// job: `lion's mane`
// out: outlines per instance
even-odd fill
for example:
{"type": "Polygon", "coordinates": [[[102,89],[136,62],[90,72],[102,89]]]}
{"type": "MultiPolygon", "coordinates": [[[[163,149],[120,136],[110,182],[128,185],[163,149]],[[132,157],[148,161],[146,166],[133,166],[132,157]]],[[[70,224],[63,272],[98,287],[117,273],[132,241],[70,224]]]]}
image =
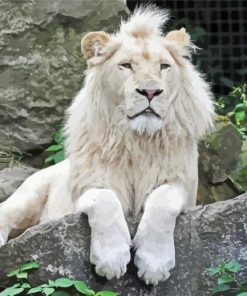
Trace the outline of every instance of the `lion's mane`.
{"type": "MultiPolygon", "coordinates": [[[[102,63],[100,67],[90,67],[86,72],[86,76],[83,88],[74,100],[69,109],[65,132],[67,138],[66,143],[67,155],[70,161],[70,187],[75,198],[90,187],[111,188],[116,191],[125,210],[132,210],[139,212],[148,194],[157,186],[168,181],[172,182],[179,180],[187,182],[190,177],[197,174],[197,142],[213,125],[213,112],[212,96],[207,83],[187,58],[195,48],[189,41],[182,50],[171,41],[165,44],[180,68],[180,74],[179,85],[174,85],[178,90],[178,96],[169,99],[169,107],[164,121],[162,130],[151,136],[145,134],[141,135],[128,129],[126,123],[122,117],[112,116],[109,100],[109,91],[102,82],[102,77],[106,75],[112,77],[106,63],[102,63]]],[[[114,59],[114,53],[121,42],[125,42],[126,35],[134,37],[141,36],[147,39],[152,35],[162,35],[161,29],[167,19],[167,14],[152,7],[140,9],[127,21],[122,23],[119,31],[111,36],[116,40],[115,45],[104,50],[109,52],[108,59],[114,59]]]]}

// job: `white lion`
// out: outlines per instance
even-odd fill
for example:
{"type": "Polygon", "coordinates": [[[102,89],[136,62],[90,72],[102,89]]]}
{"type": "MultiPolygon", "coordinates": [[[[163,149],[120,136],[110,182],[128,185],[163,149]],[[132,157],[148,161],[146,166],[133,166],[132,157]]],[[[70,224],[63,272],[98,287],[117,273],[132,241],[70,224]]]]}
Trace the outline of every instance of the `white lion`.
{"type": "Polygon", "coordinates": [[[91,263],[95,265],[97,274],[110,278],[123,276],[130,258],[130,248],[132,244],[136,250],[135,263],[138,268],[138,275],[148,283],[156,284],[169,277],[169,271],[175,266],[175,252],[173,235],[176,218],[182,210],[195,205],[198,179],[198,163],[197,142],[213,124],[214,113],[211,93],[207,84],[189,60],[190,54],[195,48],[185,30],[172,31],[163,37],[161,28],[167,20],[167,12],[150,6],[145,8],[138,9],[128,21],[122,23],[119,31],[112,35],[102,32],[90,32],[82,40],[82,51],[88,62],[84,86],[74,100],[69,110],[65,132],[66,139],[67,160],[38,172],[27,179],[14,194],[0,206],[0,245],[5,243],[11,231],[18,229],[24,229],[33,225],[62,217],[67,214],[79,211],[85,212],[88,216],[91,232],[91,263]],[[132,243],[125,217],[129,213],[136,215],[143,210],[143,214],[132,243]]]}

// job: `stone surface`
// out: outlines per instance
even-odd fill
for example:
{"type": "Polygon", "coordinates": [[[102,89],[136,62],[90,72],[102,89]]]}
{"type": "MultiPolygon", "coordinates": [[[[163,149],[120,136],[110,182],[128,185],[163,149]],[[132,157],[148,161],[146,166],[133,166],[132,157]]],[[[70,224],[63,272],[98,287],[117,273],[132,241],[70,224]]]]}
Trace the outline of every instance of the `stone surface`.
{"type": "Polygon", "coordinates": [[[242,150],[240,154],[241,170],[233,175],[234,180],[239,183],[246,192],[247,192],[247,139],[245,139],[242,146],[242,150]]]}
{"type": "Polygon", "coordinates": [[[132,296],[205,296],[210,295],[208,284],[212,284],[212,279],[204,273],[205,268],[216,265],[221,259],[227,260],[235,259],[243,264],[240,276],[247,277],[247,215],[247,195],[243,195],[235,199],[198,208],[179,216],[177,223],[175,239],[176,243],[176,267],[171,273],[171,277],[167,282],[161,283],[157,287],[146,286],[137,277],[133,262],[129,265],[127,274],[119,280],[108,281],[95,275],[89,261],[90,233],[86,217],[78,215],[69,215],[63,219],[29,229],[21,236],[11,241],[0,249],[0,285],[6,283],[9,279],[5,278],[4,274],[14,269],[27,261],[34,260],[40,264],[41,268],[32,275],[31,282],[36,284],[60,276],[65,276],[83,280],[91,287],[97,289],[106,289],[120,292],[121,296],[127,295],[132,296]]]}
{"type": "Polygon", "coordinates": [[[34,168],[22,165],[17,165],[19,166],[15,166],[7,168],[6,168],[0,171],[0,202],[4,201],[4,200],[12,194],[29,175],[33,174],[36,170],[34,168]]]}
{"type": "Polygon", "coordinates": [[[41,149],[52,141],[52,137],[56,129],[63,123],[64,111],[81,87],[85,65],[80,50],[80,43],[82,34],[89,31],[98,30],[112,31],[116,29],[121,17],[127,14],[127,8],[122,0],[109,0],[105,1],[99,0],[41,0],[0,0],[0,124],[2,132],[6,134],[6,142],[10,137],[13,142],[13,146],[23,152],[41,149]]]}
{"type": "Polygon", "coordinates": [[[9,138],[4,132],[0,130],[0,170],[2,170],[4,168],[8,167],[9,163],[11,162],[12,154],[11,142],[9,138]]]}
{"type": "Polygon", "coordinates": [[[211,203],[216,201],[220,201],[232,198],[238,195],[244,191],[240,184],[234,181],[242,169],[244,165],[241,154],[242,141],[240,133],[234,125],[230,123],[218,122],[215,127],[215,131],[201,142],[199,146],[199,181],[198,201],[202,203],[211,203]]]}

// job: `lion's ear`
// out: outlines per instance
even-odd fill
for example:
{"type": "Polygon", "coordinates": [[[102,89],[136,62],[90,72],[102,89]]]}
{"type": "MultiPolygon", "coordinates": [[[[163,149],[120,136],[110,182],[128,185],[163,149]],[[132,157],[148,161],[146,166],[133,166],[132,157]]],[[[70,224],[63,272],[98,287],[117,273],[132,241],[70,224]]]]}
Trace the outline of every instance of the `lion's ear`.
{"type": "Polygon", "coordinates": [[[100,32],[91,32],[87,34],[82,38],[81,45],[81,49],[84,56],[87,60],[92,58],[94,57],[98,57],[102,55],[103,55],[105,45],[109,42],[111,38],[110,35],[102,31],[98,31],[100,32]]]}
{"type": "Polygon", "coordinates": [[[190,35],[186,32],[185,28],[181,28],[180,30],[175,30],[170,32],[165,36],[165,40],[171,41],[175,43],[180,47],[185,47],[190,46],[190,35]]]}

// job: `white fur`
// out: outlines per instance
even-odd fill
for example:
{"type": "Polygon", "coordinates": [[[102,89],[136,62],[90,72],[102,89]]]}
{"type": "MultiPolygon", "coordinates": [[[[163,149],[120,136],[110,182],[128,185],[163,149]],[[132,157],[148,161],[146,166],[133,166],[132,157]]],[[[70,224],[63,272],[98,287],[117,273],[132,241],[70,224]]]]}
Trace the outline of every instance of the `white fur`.
{"type": "Polygon", "coordinates": [[[131,128],[136,131],[137,131],[137,133],[141,135],[145,133],[145,132],[149,135],[151,136],[161,129],[162,125],[162,123],[161,119],[158,118],[153,115],[141,115],[136,118],[132,120],[131,124],[131,128]]]}
{"type": "Polygon", "coordinates": [[[111,190],[107,189],[88,189],[78,200],[76,204],[76,211],[85,212],[88,216],[89,222],[91,229],[91,241],[90,262],[96,266],[96,271],[100,276],[105,276],[109,279],[116,277],[118,278],[126,272],[126,266],[130,260],[130,248],[131,240],[126,221],[125,220],[121,204],[115,193],[111,190]]]}
{"type": "Polygon", "coordinates": [[[136,10],[134,15],[126,22],[122,22],[121,26],[120,31],[122,35],[126,34],[127,35],[139,34],[141,32],[145,35],[160,35],[162,34],[163,26],[167,21],[169,17],[169,15],[168,10],[160,10],[156,7],[154,6],[151,6],[147,7],[141,7],[136,10]]]}
{"type": "Polygon", "coordinates": [[[0,247],[7,243],[8,235],[8,231],[6,228],[5,232],[3,229],[0,233],[0,247]]]}
{"type": "Polygon", "coordinates": [[[214,112],[209,87],[198,72],[184,56],[189,54],[194,47],[188,42],[184,47],[162,36],[161,28],[168,14],[152,7],[140,10],[128,22],[122,23],[120,30],[115,34],[110,36],[108,43],[88,61],[89,67],[87,71],[84,85],[68,110],[65,132],[66,138],[66,148],[68,160],[39,172],[28,178],[12,196],[0,206],[0,231],[2,244],[5,240],[3,234],[17,228],[26,228],[34,224],[45,222],[79,210],[84,211],[88,216],[92,231],[91,252],[91,262],[96,265],[96,271],[107,278],[118,277],[124,273],[129,259],[130,236],[123,216],[130,212],[136,215],[144,208],[144,213],[133,242],[137,250],[135,261],[139,270],[138,274],[148,283],[156,283],[169,277],[169,270],[175,265],[175,254],[173,238],[176,217],[185,208],[195,205],[198,179],[197,166],[197,142],[212,126],[214,112]],[[147,98],[136,91],[136,89],[163,89],[162,93],[154,97],[149,104],[147,98]],[[150,114],[134,117],[150,105],[159,117],[150,114]],[[169,68],[160,70],[160,63],[170,64],[169,68]],[[123,63],[131,63],[132,69],[123,68],[123,63]]]}
{"type": "Polygon", "coordinates": [[[139,277],[143,277],[147,284],[156,284],[162,280],[166,280],[170,275],[169,271],[175,266],[175,251],[173,235],[176,218],[186,204],[188,198],[186,189],[181,184],[163,185],[154,190],[150,195],[145,205],[145,209],[134,240],[134,244],[137,249],[135,259],[135,263],[138,268],[138,273],[139,277]]]}

